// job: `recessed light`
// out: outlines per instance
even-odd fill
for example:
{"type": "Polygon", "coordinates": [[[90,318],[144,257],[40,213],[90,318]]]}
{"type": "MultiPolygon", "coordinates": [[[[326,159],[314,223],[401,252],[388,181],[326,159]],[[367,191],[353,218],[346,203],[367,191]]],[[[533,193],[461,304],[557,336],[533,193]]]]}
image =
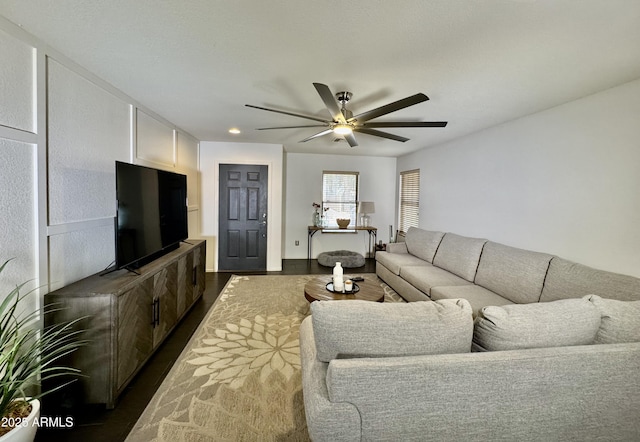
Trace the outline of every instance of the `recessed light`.
{"type": "Polygon", "coordinates": [[[240,129],[236,128],[230,128],[228,132],[232,134],[239,134],[241,133],[240,129]]]}

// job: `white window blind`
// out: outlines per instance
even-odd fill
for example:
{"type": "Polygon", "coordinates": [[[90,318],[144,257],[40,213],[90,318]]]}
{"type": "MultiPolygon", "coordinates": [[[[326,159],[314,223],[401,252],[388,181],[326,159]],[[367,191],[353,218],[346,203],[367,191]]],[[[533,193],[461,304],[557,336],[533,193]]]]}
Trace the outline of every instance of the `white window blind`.
{"type": "Polygon", "coordinates": [[[358,172],[323,171],[323,213],[328,227],[337,227],[336,218],[347,218],[351,220],[349,226],[355,226],[356,222],[358,194],[358,172]]]}
{"type": "Polygon", "coordinates": [[[400,173],[400,193],[399,224],[399,231],[405,234],[410,227],[419,227],[419,205],[420,183],[420,172],[417,168],[416,170],[405,171],[400,173]]]}

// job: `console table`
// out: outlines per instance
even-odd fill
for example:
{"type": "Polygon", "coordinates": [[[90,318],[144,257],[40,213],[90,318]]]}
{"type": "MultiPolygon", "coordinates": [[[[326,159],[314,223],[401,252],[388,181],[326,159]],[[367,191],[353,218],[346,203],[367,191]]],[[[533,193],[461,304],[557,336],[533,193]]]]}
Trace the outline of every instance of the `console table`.
{"type": "Polygon", "coordinates": [[[322,233],[334,233],[338,234],[349,233],[357,233],[360,231],[366,231],[369,235],[368,250],[373,258],[375,255],[375,246],[377,238],[377,228],[368,226],[369,227],[357,226],[352,228],[342,229],[335,227],[328,227],[308,226],[308,260],[311,260],[312,252],[312,238],[318,230],[322,233]]]}
{"type": "Polygon", "coordinates": [[[205,291],[205,260],[206,244],[204,240],[188,240],[190,243],[181,243],[179,248],[139,268],[137,273],[120,270],[102,276],[96,274],[45,295],[45,305],[58,307],[53,313],[45,316],[45,326],[68,321],[87,316],[78,326],[83,330],[82,337],[91,343],[73,353],[65,363],[82,371],[81,383],[84,403],[103,403],[108,408],[113,408],[118,397],[136,374],[172,330],[205,291]]]}

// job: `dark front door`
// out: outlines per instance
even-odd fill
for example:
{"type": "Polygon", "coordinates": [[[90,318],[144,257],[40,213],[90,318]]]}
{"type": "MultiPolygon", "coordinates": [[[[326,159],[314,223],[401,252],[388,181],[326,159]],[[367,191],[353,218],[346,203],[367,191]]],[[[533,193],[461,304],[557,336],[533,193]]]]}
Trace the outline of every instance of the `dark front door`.
{"type": "Polygon", "coordinates": [[[267,183],[268,167],[264,165],[232,165],[224,164],[220,166],[219,181],[219,259],[218,266],[219,270],[266,270],[267,228],[267,183]]]}

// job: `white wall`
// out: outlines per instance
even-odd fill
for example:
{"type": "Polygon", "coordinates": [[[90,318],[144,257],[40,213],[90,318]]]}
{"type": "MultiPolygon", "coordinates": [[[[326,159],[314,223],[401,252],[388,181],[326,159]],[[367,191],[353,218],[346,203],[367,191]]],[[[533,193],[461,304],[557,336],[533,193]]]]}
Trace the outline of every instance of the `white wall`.
{"type": "Polygon", "coordinates": [[[199,213],[198,140],[170,123],[18,27],[0,17],[0,167],[0,262],[15,256],[15,261],[0,279],[0,301],[10,287],[27,280],[33,280],[33,286],[43,287],[42,293],[58,288],[106,268],[114,259],[115,161],[120,160],[188,174],[190,235],[199,238],[199,213]]]}
{"type": "MultiPolygon", "coordinates": [[[[374,201],[376,212],[371,215],[371,225],[378,228],[378,240],[389,241],[389,225],[395,225],[396,184],[396,159],[385,157],[347,156],[289,153],[286,156],[286,204],[284,246],[284,258],[289,259],[307,259],[307,226],[312,224],[313,202],[322,203],[322,174],[324,170],[339,171],[352,171],[359,172],[360,178],[359,189],[361,201],[374,201]],[[299,241],[299,246],[295,246],[295,241],[299,241]]],[[[324,234],[317,232],[312,239],[312,258],[316,258],[320,252],[344,249],[366,254],[368,245],[368,234],[364,232],[356,234],[339,233],[324,234]]]]}
{"type": "Polygon", "coordinates": [[[432,148],[399,158],[397,171],[421,168],[420,225],[424,228],[486,238],[513,246],[546,252],[601,269],[640,277],[640,79],[608,90],[432,148]]]}
{"type": "Polygon", "coordinates": [[[207,271],[217,271],[218,265],[218,214],[219,192],[219,165],[224,164],[242,164],[267,165],[269,170],[268,183],[267,258],[267,271],[278,271],[282,269],[282,248],[283,178],[283,146],[271,144],[230,143],[203,141],[200,144],[200,177],[202,185],[201,190],[201,234],[207,241],[207,271]]]}

